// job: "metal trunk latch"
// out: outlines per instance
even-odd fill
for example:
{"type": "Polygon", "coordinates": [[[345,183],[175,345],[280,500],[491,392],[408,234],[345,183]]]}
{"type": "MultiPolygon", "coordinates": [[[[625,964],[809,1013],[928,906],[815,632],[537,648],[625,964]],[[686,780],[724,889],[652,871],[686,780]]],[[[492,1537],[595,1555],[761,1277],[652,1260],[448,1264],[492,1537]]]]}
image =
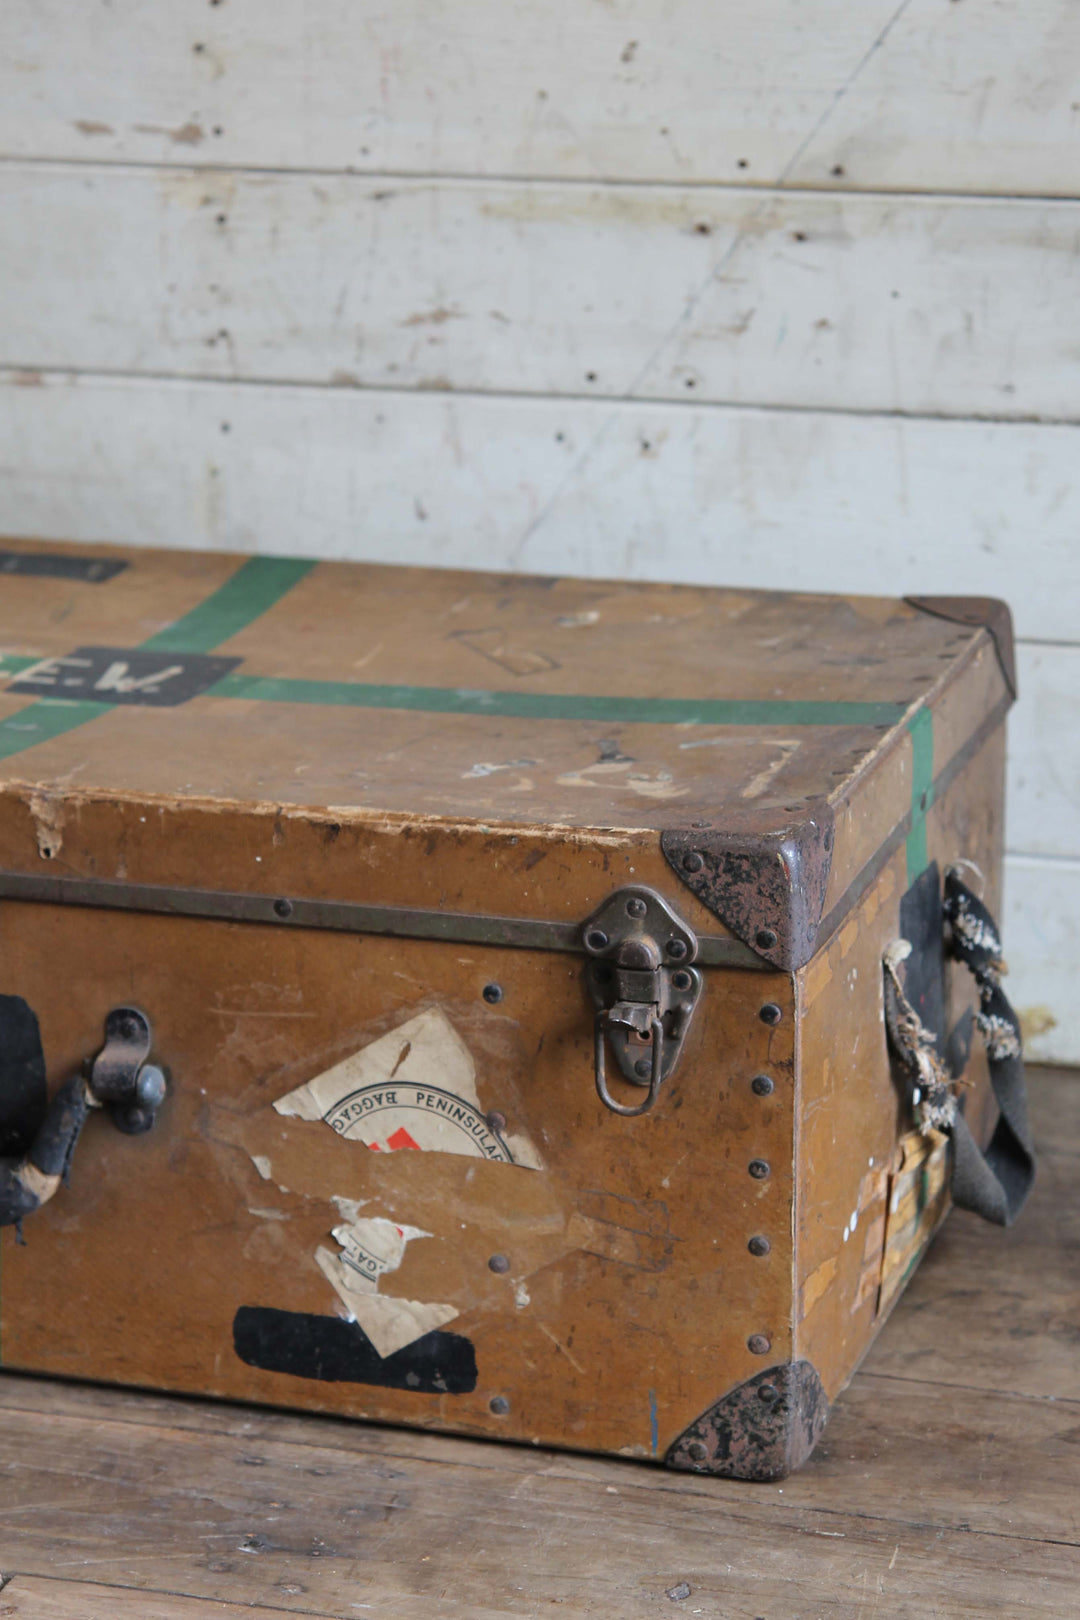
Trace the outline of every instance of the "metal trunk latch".
{"type": "Polygon", "coordinates": [[[675,1069],[702,987],[701,973],[691,966],[698,952],[697,937],[658,893],[646,887],[630,886],[615,891],[583,926],[583,945],[590,959],[585,970],[588,987],[597,1009],[595,1024],[595,1077],[597,1093],[608,1109],[627,1118],[644,1114],[654,1106],[661,1085],[675,1069]],[[607,1088],[606,1049],[609,1041],[623,1078],[634,1085],[648,1087],[648,1096],[637,1106],[616,1103],[607,1088]]]}

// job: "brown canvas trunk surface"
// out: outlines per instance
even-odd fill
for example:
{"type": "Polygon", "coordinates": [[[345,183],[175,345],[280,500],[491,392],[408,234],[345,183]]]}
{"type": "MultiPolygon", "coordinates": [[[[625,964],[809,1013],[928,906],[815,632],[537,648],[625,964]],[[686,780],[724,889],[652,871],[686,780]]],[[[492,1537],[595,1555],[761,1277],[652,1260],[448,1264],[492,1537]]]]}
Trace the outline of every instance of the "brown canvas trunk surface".
{"type": "Polygon", "coordinates": [[[996,1118],[970,975],[941,958],[941,874],[958,860],[979,868],[991,910],[999,899],[1005,717],[1012,685],[1008,610],[983,600],[840,598],[12,542],[0,542],[0,1132],[10,1196],[0,1250],[0,1361],[11,1367],[639,1457],[741,1477],[773,1477],[802,1460],[948,1206],[949,1135],[918,1130],[883,1020],[882,952],[901,935],[913,943],[907,990],[966,1078],[965,1119],[981,1142],[996,1118]]]}

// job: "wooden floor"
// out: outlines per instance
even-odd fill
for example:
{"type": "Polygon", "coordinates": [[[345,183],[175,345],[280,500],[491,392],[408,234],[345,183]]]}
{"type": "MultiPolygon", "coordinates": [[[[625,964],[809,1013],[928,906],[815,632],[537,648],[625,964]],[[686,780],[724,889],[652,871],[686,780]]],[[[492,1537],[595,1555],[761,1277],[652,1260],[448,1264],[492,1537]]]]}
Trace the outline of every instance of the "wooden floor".
{"type": "Polygon", "coordinates": [[[954,1213],[858,1377],[837,1404],[823,1443],[805,1471],[778,1486],[755,1486],[666,1473],[643,1465],[451,1439],[258,1410],[56,1384],[6,1373],[0,1380],[0,1616],[31,1620],[187,1620],[301,1614],[345,1620],[549,1615],[783,1620],[1080,1615],[1080,1075],[1046,1070],[1032,1075],[1034,1119],[1043,1154],[1038,1189],[1016,1230],[1005,1234],[954,1213]]]}

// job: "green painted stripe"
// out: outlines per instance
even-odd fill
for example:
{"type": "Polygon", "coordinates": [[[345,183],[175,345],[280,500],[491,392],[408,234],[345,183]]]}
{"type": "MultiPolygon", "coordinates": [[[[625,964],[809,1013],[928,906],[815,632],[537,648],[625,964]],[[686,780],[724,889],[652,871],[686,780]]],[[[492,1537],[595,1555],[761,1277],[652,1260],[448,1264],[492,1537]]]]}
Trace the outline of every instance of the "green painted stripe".
{"type": "MultiPolygon", "coordinates": [[[[144,650],[178,653],[206,653],[259,618],[315,566],[315,561],[258,557],[249,559],[211,596],[164,631],[140,644],[144,650]]],[[[68,702],[52,699],[41,699],[0,721],[0,761],[77,728],[116,706],[98,702],[68,702]]],[[[5,660],[5,672],[16,673],[10,660],[5,660]]]]}
{"type": "Polygon", "coordinates": [[[67,702],[52,700],[39,700],[0,721],[0,761],[40,744],[49,741],[90,721],[110,709],[113,705],[97,702],[67,702]]]}
{"type": "Polygon", "coordinates": [[[335,706],[540,719],[573,720],[614,723],[683,724],[749,726],[810,726],[889,725],[898,723],[905,713],[904,704],[765,700],[656,699],[590,695],[492,691],[474,689],[298,680],[232,673],[215,684],[206,695],[214,697],[335,706]]]}
{"type": "Polygon", "coordinates": [[[932,710],[921,707],[912,717],[908,725],[912,743],[912,799],[911,803],[912,825],[906,843],[907,877],[909,885],[919,877],[929,864],[926,822],[926,815],[933,802],[933,781],[934,747],[932,710]]]}
{"type": "Polygon", "coordinates": [[[41,658],[37,656],[30,657],[15,655],[0,655],[0,678],[12,677],[40,662],[41,658]]]}
{"type": "Polygon", "coordinates": [[[243,564],[228,581],[202,603],[164,630],[140,644],[142,650],[178,653],[207,653],[217,648],[263,615],[316,565],[313,560],[255,557],[243,564]]]}

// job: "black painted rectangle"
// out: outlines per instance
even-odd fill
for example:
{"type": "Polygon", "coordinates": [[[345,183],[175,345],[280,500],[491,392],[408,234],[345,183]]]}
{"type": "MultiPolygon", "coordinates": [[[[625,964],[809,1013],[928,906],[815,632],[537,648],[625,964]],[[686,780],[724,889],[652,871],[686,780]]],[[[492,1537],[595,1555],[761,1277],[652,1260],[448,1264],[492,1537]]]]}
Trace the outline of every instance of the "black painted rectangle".
{"type": "Polygon", "coordinates": [[[241,658],[91,646],[78,648],[62,657],[46,658],[22,672],[5,690],[14,694],[79,701],[98,701],[109,705],[177,706],[207,690],[242,662],[241,658]]]}
{"type": "Polygon", "coordinates": [[[0,550],[0,574],[56,578],[97,584],[107,582],[129,567],[129,561],[62,554],[28,553],[0,550]]]}
{"type": "Polygon", "coordinates": [[[473,1343],[464,1336],[436,1329],[389,1355],[381,1358],[358,1324],[336,1317],[257,1306],[241,1306],[235,1314],[233,1330],[235,1352],[247,1364],[262,1370],[328,1382],[350,1382],[430,1394],[462,1394],[474,1391],[478,1376],[473,1343]]]}

